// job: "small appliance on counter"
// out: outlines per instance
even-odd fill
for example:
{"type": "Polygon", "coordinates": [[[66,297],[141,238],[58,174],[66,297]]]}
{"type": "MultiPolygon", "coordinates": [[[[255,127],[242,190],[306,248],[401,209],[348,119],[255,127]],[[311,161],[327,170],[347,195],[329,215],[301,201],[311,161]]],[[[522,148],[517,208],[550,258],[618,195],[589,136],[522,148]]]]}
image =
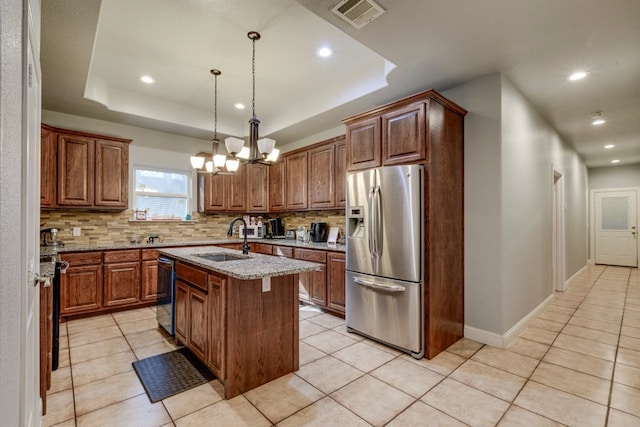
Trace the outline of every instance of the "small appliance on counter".
{"type": "Polygon", "coordinates": [[[285,236],[285,232],[284,225],[281,218],[271,218],[269,220],[271,231],[271,236],[274,238],[282,238],[285,236]]]}
{"type": "Polygon", "coordinates": [[[289,240],[296,240],[296,230],[292,229],[288,229],[286,233],[286,239],[289,240]]]}
{"type": "Polygon", "coordinates": [[[323,242],[327,242],[328,232],[328,228],[327,223],[320,222],[318,223],[311,223],[310,228],[309,236],[311,241],[315,243],[323,242]]]}
{"type": "Polygon", "coordinates": [[[246,229],[242,224],[239,228],[239,237],[243,239],[245,236],[248,238],[263,238],[266,234],[263,234],[264,230],[263,225],[247,225],[246,229]]]}

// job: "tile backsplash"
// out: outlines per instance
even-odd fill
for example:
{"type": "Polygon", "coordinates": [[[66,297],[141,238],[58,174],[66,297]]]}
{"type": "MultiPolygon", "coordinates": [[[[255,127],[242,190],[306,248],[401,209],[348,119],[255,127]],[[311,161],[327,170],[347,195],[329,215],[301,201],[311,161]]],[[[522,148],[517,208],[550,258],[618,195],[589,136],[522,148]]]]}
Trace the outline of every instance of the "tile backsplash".
{"type": "MultiPolygon", "coordinates": [[[[132,221],[133,211],[129,210],[118,212],[93,212],[66,210],[42,210],[40,222],[45,224],[42,228],[59,228],[58,239],[68,246],[83,245],[98,245],[128,243],[133,235],[142,236],[146,239],[149,234],[156,234],[160,236],[160,243],[216,239],[226,239],[226,231],[231,220],[240,214],[218,214],[206,215],[195,212],[192,215],[192,221],[168,222],[156,221],[132,221]],[[81,236],[72,236],[72,230],[75,226],[81,229],[81,236]]],[[[308,229],[311,222],[327,222],[330,227],[339,227],[343,232],[345,223],[344,210],[331,210],[273,214],[268,217],[282,217],[286,229],[295,229],[299,226],[304,226],[308,229]]],[[[248,214],[253,216],[257,214],[248,214]]]]}

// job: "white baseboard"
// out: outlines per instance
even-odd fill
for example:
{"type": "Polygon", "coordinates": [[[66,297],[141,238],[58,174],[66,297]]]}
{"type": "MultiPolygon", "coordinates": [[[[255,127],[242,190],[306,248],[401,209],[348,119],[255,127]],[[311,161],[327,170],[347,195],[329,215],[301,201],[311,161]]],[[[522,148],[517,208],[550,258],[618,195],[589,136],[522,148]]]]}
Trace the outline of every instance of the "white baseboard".
{"type": "Polygon", "coordinates": [[[554,295],[550,295],[541,303],[518,322],[504,334],[500,335],[494,332],[483,330],[467,325],[464,328],[464,337],[489,345],[501,348],[505,348],[518,337],[523,330],[552,302],[554,295]]]}
{"type": "Polygon", "coordinates": [[[565,282],[565,289],[568,289],[572,282],[574,280],[587,268],[589,264],[588,264],[584,266],[574,274],[568,279],[565,282]]]}

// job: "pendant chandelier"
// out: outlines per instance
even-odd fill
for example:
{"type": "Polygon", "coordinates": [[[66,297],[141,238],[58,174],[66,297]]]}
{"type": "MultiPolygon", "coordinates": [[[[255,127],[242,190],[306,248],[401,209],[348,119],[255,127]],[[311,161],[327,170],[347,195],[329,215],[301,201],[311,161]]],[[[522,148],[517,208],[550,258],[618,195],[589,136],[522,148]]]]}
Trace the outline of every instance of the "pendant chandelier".
{"type": "Polygon", "coordinates": [[[219,154],[219,150],[220,142],[217,135],[217,78],[222,74],[220,70],[216,69],[209,70],[214,77],[214,137],[212,141],[212,155],[211,160],[207,160],[204,156],[197,155],[190,158],[192,167],[200,173],[209,173],[213,174],[224,173],[228,173],[237,170],[238,164],[233,168],[235,163],[232,159],[227,160],[225,154],[219,154]],[[222,169],[226,167],[228,172],[226,172],[222,169]],[[201,170],[204,165],[205,171],[201,170]]]}
{"type": "Polygon", "coordinates": [[[275,140],[268,138],[259,139],[259,128],[260,120],[256,117],[255,108],[255,42],[262,37],[257,31],[250,31],[247,35],[252,42],[252,117],[249,121],[250,126],[249,141],[248,147],[244,146],[245,141],[239,138],[229,137],[225,139],[225,144],[227,151],[231,154],[232,159],[227,160],[227,169],[232,170],[229,166],[229,162],[233,161],[247,163],[256,163],[268,165],[277,160],[279,154],[279,150],[275,148],[275,140]]]}

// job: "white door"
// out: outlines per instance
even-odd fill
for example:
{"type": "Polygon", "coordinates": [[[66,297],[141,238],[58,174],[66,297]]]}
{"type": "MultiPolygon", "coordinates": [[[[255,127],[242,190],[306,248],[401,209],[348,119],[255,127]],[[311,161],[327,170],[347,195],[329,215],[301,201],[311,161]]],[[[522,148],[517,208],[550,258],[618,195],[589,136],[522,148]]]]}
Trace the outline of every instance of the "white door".
{"type": "Polygon", "coordinates": [[[25,141],[23,141],[22,164],[22,209],[23,213],[22,232],[23,287],[22,296],[21,358],[22,362],[21,373],[22,392],[21,397],[22,426],[39,426],[41,422],[41,402],[39,394],[39,293],[40,287],[39,278],[39,232],[40,156],[41,82],[39,55],[39,7],[28,1],[28,10],[27,65],[25,72],[23,87],[26,87],[26,99],[24,115],[25,125],[25,141]]]}
{"type": "Polygon", "coordinates": [[[595,264],[601,264],[637,267],[637,218],[636,214],[637,196],[636,191],[618,191],[614,192],[596,192],[594,196],[595,200],[595,264]]]}

